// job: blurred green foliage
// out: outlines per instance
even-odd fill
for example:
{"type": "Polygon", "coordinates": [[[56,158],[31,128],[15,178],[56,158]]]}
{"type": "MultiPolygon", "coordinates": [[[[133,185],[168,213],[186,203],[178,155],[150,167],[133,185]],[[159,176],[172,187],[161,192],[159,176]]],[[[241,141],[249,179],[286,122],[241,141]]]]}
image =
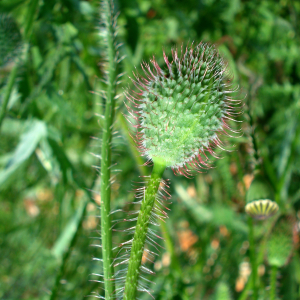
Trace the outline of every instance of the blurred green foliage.
{"type": "MultiPolygon", "coordinates": [[[[168,53],[172,47],[203,41],[214,43],[228,62],[232,73],[234,86],[240,85],[242,92],[236,98],[244,99],[243,136],[237,139],[227,138],[226,147],[235,151],[221,153],[222,159],[212,159],[216,168],[205,170],[191,180],[174,176],[169,169],[165,175],[171,179],[172,206],[166,225],[163,229],[166,244],[151,267],[157,274],[148,278],[157,284],[150,284],[155,299],[228,299],[251,299],[249,275],[249,250],[247,217],[244,212],[245,193],[250,183],[253,170],[253,152],[248,113],[252,116],[259,155],[266,175],[274,187],[281,213],[297,216],[300,210],[300,35],[300,3],[292,0],[271,1],[213,0],[182,1],[170,0],[123,0],[115,2],[119,15],[119,39],[125,44],[120,50],[126,57],[123,63],[123,71],[130,75],[136,66],[140,72],[139,64],[155,55],[159,63],[163,63],[162,48],[168,53]]],[[[82,299],[96,291],[103,293],[100,283],[89,281],[92,273],[101,273],[101,264],[91,258],[101,256],[101,249],[91,246],[94,237],[99,237],[99,211],[95,204],[99,201],[99,184],[96,170],[91,166],[99,166],[99,160],[89,153],[100,153],[101,141],[90,137],[100,137],[102,121],[93,115],[102,113],[103,105],[101,96],[103,71],[101,66],[103,45],[99,31],[99,1],[59,0],[41,1],[35,14],[31,36],[26,46],[20,49],[20,65],[1,129],[0,146],[0,298],[8,300],[21,299],[51,299],[51,290],[56,289],[57,299],[82,299]]],[[[126,111],[123,104],[124,97],[120,97],[116,128],[118,135],[114,140],[116,181],[113,185],[113,209],[134,210],[132,185],[142,173],[150,173],[150,168],[144,168],[128,137],[128,130],[121,113],[126,111]]],[[[268,299],[269,266],[265,260],[266,241],[272,229],[274,219],[255,223],[255,236],[259,275],[258,282],[260,299],[268,299]]],[[[278,295],[285,300],[300,299],[300,276],[299,249],[295,246],[289,262],[280,271],[282,276],[278,285],[278,295]]],[[[14,19],[23,37],[28,23],[26,16],[31,0],[1,0],[0,12],[14,19]]],[[[7,80],[15,62],[0,65],[0,102],[3,101],[7,80]]],[[[115,230],[113,237],[115,246],[124,241],[124,233],[115,230]]],[[[122,87],[132,86],[127,74],[123,80],[122,87]]],[[[294,224],[294,244],[298,239],[298,226],[294,224]]],[[[116,230],[128,227],[121,222],[116,225],[116,230]]],[[[120,213],[115,215],[115,220],[125,217],[120,213]]],[[[147,293],[140,299],[149,299],[147,293]]]]}

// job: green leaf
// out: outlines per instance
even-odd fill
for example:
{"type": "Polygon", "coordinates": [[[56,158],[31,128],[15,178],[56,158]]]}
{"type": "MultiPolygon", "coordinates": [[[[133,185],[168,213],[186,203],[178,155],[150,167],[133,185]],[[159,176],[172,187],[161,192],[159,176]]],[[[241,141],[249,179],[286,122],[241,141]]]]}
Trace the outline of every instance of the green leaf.
{"type": "Polygon", "coordinates": [[[187,192],[183,187],[183,186],[178,184],[174,187],[176,192],[183,201],[183,203],[197,222],[201,224],[211,222],[213,218],[213,215],[210,210],[203,205],[198,203],[195,199],[189,196],[187,192]]]}
{"type": "Polygon", "coordinates": [[[67,224],[52,248],[52,252],[54,256],[60,259],[65,251],[68,249],[72,240],[74,235],[76,234],[79,229],[80,221],[85,210],[86,205],[86,201],[83,201],[80,205],[76,212],[69,222],[67,224]]]}
{"type": "Polygon", "coordinates": [[[20,141],[15,150],[11,158],[4,169],[4,170],[0,171],[0,189],[10,178],[27,159],[32,155],[41,139],[47,136],[47,128],[46,124],[42,121],[38,120],[33,120],[29,122],[26,130],[21,136],[20,141]]]}

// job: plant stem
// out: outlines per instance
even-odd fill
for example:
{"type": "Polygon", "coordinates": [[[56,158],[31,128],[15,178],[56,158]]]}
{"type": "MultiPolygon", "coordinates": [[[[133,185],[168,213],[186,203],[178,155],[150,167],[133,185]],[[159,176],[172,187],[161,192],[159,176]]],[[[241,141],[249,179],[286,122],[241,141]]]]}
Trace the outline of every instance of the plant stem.
{"type": "Polygon", "coordinates": [[[161,221],[160,224],[161,229],[167,251],[170,253],[171,261],[171,267],[173,271],[174,269],[174,274],[173,272],[174,277],[181,275],[182,275],[182,271],[180,265],[180,264],[176,255],[174,247],[174,243],[167,227],[167,225],[165,222],[161,221]]]}
{"type": "Polygon", "coordinates": [[[254,228],[253,221],[251,217],[249,217],[248,220],[249,231],[250,255],[250,260],[252,272],[252,282],[253,294],[252,298],[253,300],[257,300],[258,299],[258,295],[257,284],[256,285],[257,279],[257,273],[256,254],[255,247],[254,232],[254,228]]]}
{"type": "Polygon", "coordinates": [[[112,6],[110,0],[106,0],[102,2],[103,15],[102,15],[106,29],[107,64],[107,84],[105,110],[103,133],[102,139],[101,168],[101,181],[100,185],[101,191],[101,227],[102,251],[104,275],[105,295],[105,299],[109,300],[114,298],[113,294],[115,290],[114,278],[114,268],[112,264],[112,232],[111,227],[112,227],[110,214],[111,210],[110,206],[111,196],[111,186],[110,178],[111,156],[112,126],[114,121],[115,109],[116,83],[116,56],[114,42],[114,31],[112,13],[112,6]]]}
{"type": "Polygon", "coordinates": [[[124,300],[135,300],[136,298],[138,279],[140,271],[141,262],[144,251],[144,247],[146,239],[151,212],[153,208],[155,202],[156,196],[162,177],[164,171],[166,167],[164,163],[154,162],[153,170],[147,187],[144,194],[144,198],[142,202],[140,211],[138,217],[136,228],[133,239],[130,257],[129,262],[128,270],[126,278],[124,296],[124,300]]]}
{"type": "Polygon", "coordinates": [[[276,298],[276,286],[277,272],[277,268],[278,270],[277,266],[272,266],[271,271],[271,283],[270,296],[270,300],[275,300],[276,298]]]}
{"type": "MultiPolygon", "coordinates": [[[[167,250],[170,254],[171,258],[171,264],[172,268],[176,271],[174,275],[182,274],[179,261],[177,256],[176,255],[174,247],[174,243],[167,227],[167,223],[162,220],[159,221],[160,225],[163,239],[167,250]]],[[[130,151],[131,151],[139,170],[140,174],[143,176],[147,176],[148,174],[148,169],[144,164],[144,162],[137,149],[133,144],[129,142],[130,151]]],[[[128,127],[126,123],[125,117],[121,114],[119,114],[118,119],[119,122],[121,126],[122,130],[128,141],[131,141],[131,137],[129,133],[128,127]]]]}

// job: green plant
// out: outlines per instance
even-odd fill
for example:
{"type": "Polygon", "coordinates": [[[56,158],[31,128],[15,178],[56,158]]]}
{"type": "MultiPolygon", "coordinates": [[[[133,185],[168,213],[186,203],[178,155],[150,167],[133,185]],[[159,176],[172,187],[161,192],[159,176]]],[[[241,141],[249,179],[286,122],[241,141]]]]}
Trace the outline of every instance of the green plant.
{"type": "MultiPolygon", "coordinates": [[[[214,300],[217,296],[241,300],[268,299],[272,296],[286,300],[299,299],[300,271],[299,248],[292,247],[290,258],[283,267],[271,266],[267,260],[274,219],[282,214],[295,217],[299,216],[300,200],[300,152],[299,99],[300,92],[299,27],[300,3],[296,1],[257,1],[225,0],[219,1],[123,0],[115,1],[119,27],[118,38],[124,45],[120,50],[126,57],[122,63],[122,72],[141,74],[143,61],[149,62],[154,54],[158,65],[163,67],[162,46],[171,63],[171,48],[186,41],[204,41],[213,43],[229,66],[233,79],[233,86],[240,86],[238,99],[244,98],[251,106],[251,121],[245,112],[241,115],[243,132],[255,132],[254,148],[246,133],[236,139],[226,136],[226,144],[236,151],[216,152],[223,159],[217,159],[207,153],[210,162],[202,155],[203,163],[215,166],[194,174],[188,166],[188,178],[173,175],[170,167],[166,168],[162,178],[172,180],[168,188],[161,184],[156,197],[166,190],[172,197],[172,205],[166,205],[165,197],[156,200],[149,221],[141,268],[154,275],[139,273],[139,288],[150,292],[156,300],[193,299],[214,300]],[[274,197],[267,196],[281,208],[273,219],[253,220],[245,214],[245,200],[250,182],[254,175],[253,156],[261,173],[274,192],[274,197]],[[158,200],[169,209],[167,213],[160,208],[158,200]]],[[[10,53],[11,59],[0,68],[0,106],[10,86],[11,90],[1,126],[0,147],[0,298],[4,300],[59,300],[83,300],[89,295],[105,298],[100,237],[100,169],[103,117],[97,118],[94,114],[104,115],[105,103],[102,90],[106,91],[103,57],[107,57],[107,44],[101,34],[104,26],[99,24],[99,1],[69,0],[46,1],[26,0],[0,0],[0,12],[13,19],[20,31],[22,46],[17,57],[14,52],[10,53]],[[31,25],[27,16],[33,3],[38,3],[31,25]],[[12,81],[8,80],[14,65],[19,65],[12,81]],[[31,26],[29,39],[25,39],[25,30],[31,26]]],[[[120,107],[115,112],[111,150],[112,157],[110,182],[111,192],[112,243],[117,252],[123,244],[122,253],[116,255],[113,250],[114,280],[114,297],[122,299],[130,243],[126,244],[133,236],[140,204],[149,180],[147,176],[151,171],[131,141],[125,117],[126,109],[121,95],[120,107]],[[131,193],[132,185],[137,185],[137,194],[131,193]]],[[[138,99],[143,97],[130,91],[135,87],[126,75],[117,90],[127,87],[130,94],[138,99]]],[[[137,297],[142,300],[151,299],[150,294],[138,292],[137,297]]],[[[277,238],[289,246],[290,240],[277,238]]],[[[231,128],[236,129],[234,122],[228,121],[231,128]]],[[[168,73],[166,64],[162,71],[168,73]]],[[[281,223],[289,223],[285,217],[281,223]]]]}
{"type": "Polygon", "coordinates": [[[191,170],[208,167],[206,152],[214,156],[212,146],[220,146],[220,140],[218,134],[229,129],[227,122],[235,112],[240,101],[230,98],[229,80],[225,63],[215,48],[206,44],[201,43],[194,47],[181,48],[181,58],[177,50],[172,50],[172,59],[171,63],[164,52],[164,58],[167,68],[166,70],[161,70],[154,58],[151,62],[154,67],[153,71],[146,63],[143,67],[146,78],[141,78],[136,75],[133,81],[139,92],[134,95],[127,94],[127,98],[133,105],[127,109],[133,118],[133,125],[138,128],[135,138],[140,150],[154,165],[147,187],[142,192],[141,199],[141,205],[130,252],[124,292],[124,300],[136,300],[137,290],[145,290],[137,285],[141,270],[141,262],[148,230],[148,226],[152,211],[156,200],[160,203],[160,198],[156,196],[161,182],[163,173],[166,167],[171,167],[175,173],[189,175],[191,170]]]}
{"type": "Polygon", "coordinates": [[[231,300],[232,298],[229,287],[228,286],[226,283],[227,282],[220,282],[217,287],[217,288],[214,300],[231,300]]]}
{"type": "Polygon", "coordinates": [[[256,219],[263,220],[271,217],[277,213],[279,208],[277,203],[271,199],[274,199],[274,193],[272,187],[268,181],[260,174],[256,171],[255,177],[252,182],[247,193],[245,210],[247,214],[256,219]]]}
{"type": "Polygon", "coordinates": [[[114,9],[113,2],[109,0],[104,0],[101,4],[101,20],[103,23],[103,27],[101,27],[101,33],[103,37],[103,41],[105,46],[105,66],[104,64],[105,76],[106,90],[103,94],[105,101],[105,109],[102,123],[103,127],[101,151],[100,196],[101,194],[101,230],[102,254],[104,277],[105,295],[105,299],[113,299],[115,291],[113,258],[112,249],[112,237],[111,206],[111,167],[112,163],[111,159],[113,128],[116,106],[117,91],[116,90],[119,75],[117,71],[117,65],[120,61],[118,55],[117,49],[118,47],[116,39],[117,34],[116,21],[116,16],[114,9]]]}

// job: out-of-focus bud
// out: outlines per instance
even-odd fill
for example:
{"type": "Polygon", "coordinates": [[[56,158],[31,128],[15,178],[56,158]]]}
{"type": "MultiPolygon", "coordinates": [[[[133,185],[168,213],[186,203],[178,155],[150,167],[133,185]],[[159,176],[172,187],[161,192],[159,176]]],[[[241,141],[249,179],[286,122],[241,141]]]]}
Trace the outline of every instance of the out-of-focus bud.
{"type": "Polygon", "coordinates": [[[287,264],[292,254],[294,248],[293,239],[293,228],[294,220],[289,216],[281,216],[276,222],[269,237],[267,241],[267,260],[269,265],[277,267],[282,267],[287,264]]]}
{"type": "Polygon", "coordinates": [[[247,214],[256,219],[263,220],[268,218],[276,214],[279,208],[276,202],[273,201],[274,197],[274,192],[269,182],[259,173],[254,176],[255,177],[251,184],[246,196],[246,203],[245,210],[247,214]]]}

